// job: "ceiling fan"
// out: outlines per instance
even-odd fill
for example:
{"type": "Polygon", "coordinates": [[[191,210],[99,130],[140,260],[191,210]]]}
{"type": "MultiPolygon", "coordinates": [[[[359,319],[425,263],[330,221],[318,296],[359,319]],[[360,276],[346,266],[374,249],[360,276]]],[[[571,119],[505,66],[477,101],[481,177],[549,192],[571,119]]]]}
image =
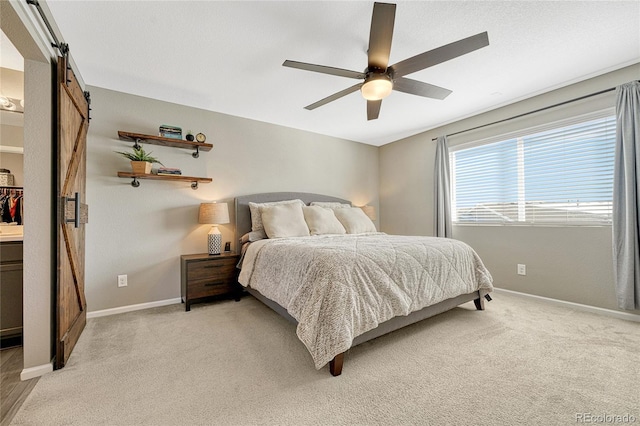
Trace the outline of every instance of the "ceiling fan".
{"type": "Polygon", "coordinates": [[[453,92],[444,88],[404,77],[404,76],[455,58],[489,45],[487,32],[480,33],[417,55],[390,66],[388,64],[394,26],[396,4],[376,3],[374,5],[369,39],[368,60],[367,68],[362,72],[287,60],[282,64],[284,66],[355,79],[365,80],[305,107],[308,110],[312,110],[360,89],[363,96],[367,101],[367,120],[373,120],[378,118],[382,100],[394,90],[414,95],[442,100],[453,92]]]}

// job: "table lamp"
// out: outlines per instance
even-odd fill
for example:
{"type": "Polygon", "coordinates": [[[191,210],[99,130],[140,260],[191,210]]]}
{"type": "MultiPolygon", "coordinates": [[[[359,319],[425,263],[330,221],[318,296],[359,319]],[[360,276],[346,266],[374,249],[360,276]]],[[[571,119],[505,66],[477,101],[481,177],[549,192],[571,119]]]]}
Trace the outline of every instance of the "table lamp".
{"type": "Polygon", "coordinates": [[[218,255],[221,253],[222,237],[217,225],[229,223],[229,215],[227,203],[212,203],[201,203],[199,211],[199,224],[211,224],[212,227],[208,234],[208,251],[210,255],[218,255]]]}

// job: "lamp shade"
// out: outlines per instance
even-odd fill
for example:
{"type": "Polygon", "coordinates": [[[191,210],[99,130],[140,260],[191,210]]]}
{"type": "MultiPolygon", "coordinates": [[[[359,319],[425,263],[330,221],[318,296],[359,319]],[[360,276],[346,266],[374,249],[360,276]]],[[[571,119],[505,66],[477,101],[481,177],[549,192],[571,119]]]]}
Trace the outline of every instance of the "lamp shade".
{"type": "Polygon", "coordinates": [[[361,208],[366,215],[373,221],[375,221],[377,219],[376,210],[374,206],[368,205],[364,205],[366,206],[362,206],[361,208]]]}
{"type": "Polygon", "coordinates": [[[199,224],[224,224],[229,223],[228,203],[201,203],[199,210],[199,224]]]}
{"type": "Polygon", "coordinates": [[[375,74],[368,77],[366,82],[362,85],[361,90],[362,95],[365,99],[375,101],[383,99],[391,94],[393,88],[393,84],[390,78],[385,74],[375,74]]]}

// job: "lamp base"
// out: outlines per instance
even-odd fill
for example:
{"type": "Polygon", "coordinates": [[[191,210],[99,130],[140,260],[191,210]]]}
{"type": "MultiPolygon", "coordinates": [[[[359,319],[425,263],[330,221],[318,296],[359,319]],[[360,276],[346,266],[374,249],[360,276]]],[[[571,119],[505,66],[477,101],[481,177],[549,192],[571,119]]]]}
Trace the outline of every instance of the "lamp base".
{"type": "Polygon", "coordinates": [[[221,254],[221,248],[222,238],[221,234],[216,226],[213,226],[208,234],[208,251],[210,255],[217,255],[221,254]]]}

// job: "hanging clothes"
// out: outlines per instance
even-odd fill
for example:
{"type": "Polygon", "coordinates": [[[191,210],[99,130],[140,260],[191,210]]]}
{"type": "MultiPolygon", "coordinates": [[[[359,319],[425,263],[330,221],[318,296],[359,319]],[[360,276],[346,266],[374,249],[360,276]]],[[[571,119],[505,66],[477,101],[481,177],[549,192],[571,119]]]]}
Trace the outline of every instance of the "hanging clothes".
{"type": "Polygon", "coordinates": [[[2,222],[11,223],[16,223],[19,225],[23,225],[23,192],[22,188],[12,187],[0,187],[0,215],[2,222]]]}

